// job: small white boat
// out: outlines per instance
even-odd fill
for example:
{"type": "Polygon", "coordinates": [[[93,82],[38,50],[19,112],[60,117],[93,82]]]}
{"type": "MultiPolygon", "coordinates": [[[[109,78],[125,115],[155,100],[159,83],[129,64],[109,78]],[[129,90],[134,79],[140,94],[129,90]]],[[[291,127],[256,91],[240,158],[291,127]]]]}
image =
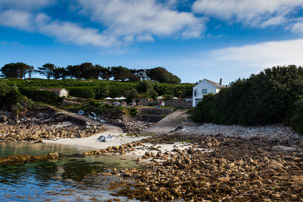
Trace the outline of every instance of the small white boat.
{"type": "Polygon", "coordinates": [[[115,137],[113,135],[109,134],[108,136],[100,135],[102,136],[98,137],[98,140],[101,142],[107,142],[113,140],[115,137]]]}

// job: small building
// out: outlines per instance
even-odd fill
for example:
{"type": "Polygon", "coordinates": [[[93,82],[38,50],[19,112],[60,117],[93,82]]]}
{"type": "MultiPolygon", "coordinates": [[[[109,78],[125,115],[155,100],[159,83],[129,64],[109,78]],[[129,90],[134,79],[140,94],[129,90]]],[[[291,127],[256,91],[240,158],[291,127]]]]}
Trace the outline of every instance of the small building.
{"type": "Polygon", "coordinates": [[[68,97],[68,91],[64,88],[44,88],[39,90],[42,90],[52,92],[60,97],[68,97]]]}
{"type": "Polygon", "coordinates": [[[196,107],[198,103],[202,100],[203,96],[208,94],[211,93],[215,94],[219,92],[222,87],[224,87],[222,84],[222,80],[221,78],[219,83],[206,79],[201,80],[198,84],[193,87],[193,91],[192,106],[195,107],[196,107]]]}

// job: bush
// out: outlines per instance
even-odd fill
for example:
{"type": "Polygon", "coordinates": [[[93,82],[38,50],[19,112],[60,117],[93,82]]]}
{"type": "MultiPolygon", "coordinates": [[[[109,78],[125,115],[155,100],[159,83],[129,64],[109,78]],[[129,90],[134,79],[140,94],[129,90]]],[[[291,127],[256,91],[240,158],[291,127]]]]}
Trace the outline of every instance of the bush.
{"type": "Polygon", "coordinates": [[[137,108],[134,107],[129,109],[129,114],[132,116],[130,117],[135,117],[137,114],[137,108]]]}
{"type": "MultiPolygon", "coordinates": [[[[232,82],[228,88],[223,88],[218,94],[204,97],[200,103],[196,107],[193,117],[194,120],[200,122],[211,122],[221,124],[261,125],[280,123],[289,124],[291,116],[293,124],[297,122],[297,119],[290,115],[290,110],[293,106],[298,96],[303,94],[303,70],[301,67],[291,66],[285,67],[274,67],[263,71],[256,75],[252,75],[247,79],[239,80],[232,82]]],[[[300,117],[297,113],[295,117],[300,117]]]]}
{"type": "Polygon", "coordinates": [[[83,98],[95,98],[95,93],[93,89],[89,88],[71,88],[70,90],[69,88],[69,93],[71,96],[83,98]]]}
{"type": "Polygon", "coordinates": [[[32,100],[36,102],[40,102],[52,105],[57,105],[62,104],[63,100],[64,99],[55,94],[51,92],[47,91],[33,89],[25,88],[21,88],[20,91],[21,93],[32,100]]]}
{"type": "Polygon", "coordinates": [[[294,107],[292,116],[290,120],[290,124],[291,126],[295,131],[300,133],[303,134],[303,99],[302,97],[294,103],[294,107]]]}

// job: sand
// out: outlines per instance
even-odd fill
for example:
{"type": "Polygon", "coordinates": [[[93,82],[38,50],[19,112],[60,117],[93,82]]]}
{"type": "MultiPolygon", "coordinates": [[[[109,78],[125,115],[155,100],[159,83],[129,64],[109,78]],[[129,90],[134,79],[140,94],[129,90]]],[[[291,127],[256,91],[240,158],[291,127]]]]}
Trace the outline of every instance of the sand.
{"type": "MultiPolygon", "coordinates": [[[[66,145],[84,148],[87,148],[89,152],[89,150],[105,149],[110,146],[118,146],[124,144],[129,143],[147,138],[148,137],[141,137],[127,136],[127,134],[123,132],[121,128],[109,124],[105,124],[106,131],[86,138],[69,138],[53,140],[43,140],[43,143],[53,143],[66,145]],[[102,135],[108,136],[108,133],[116,137],[112,140],[107,142],[101,142],[97,139],[102,135]]],[[[159,150],[163,153],[167,152],[171,152],[175,149],[183,150],[188,148],[192,146],[191,144],[178,142],[173,144],[161,144],[153,145],[149,143],[144,143],[143,146],[136,147],[134,152],[126,153],[124,156],[128,156],[133,158],[142,157],[146,152],[150,152],[156,154],[159,150]],[[158,150],[153,150],[149,149],[154,145],[158,150]]]]}
{"type": "Polygon", "coordinates": [[[121,128],[112,125],[106,124],[105,127],[107,130],[104,132],[96,134],[86,138],[69,138],[53,140],[43,140],[43,143],[52,143],[68,145],[72,146],[85,147],[89,149],[104,149],[110,146],[116,146],[131,142],[140,140],[145,138],[147,137],[139,137],[127,136],[127,134],[123,132],[121,128]],[[112,140],[107,142],[101,142],[97,139],[102,135],[108,136],[106,135],[110,134],[116,137],[112,140]]]}

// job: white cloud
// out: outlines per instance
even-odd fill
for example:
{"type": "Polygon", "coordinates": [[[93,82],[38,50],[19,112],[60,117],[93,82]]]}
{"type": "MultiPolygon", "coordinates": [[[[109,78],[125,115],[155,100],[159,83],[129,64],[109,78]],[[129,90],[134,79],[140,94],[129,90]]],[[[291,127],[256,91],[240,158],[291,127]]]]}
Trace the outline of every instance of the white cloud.
{"type": "Polygon", "coordinates": [[[170,7],[175,4],[175,1],[165,1],[165,3],[159,3],[154,0],[101,0],[103,1],[95,0],[77,0],[79,5],[80,13],[90,17],[94,21],[106,26],[108,31],[110,32],[118,38],[122,38],[131,36],[140,40],[146,35],[150,41],[154,36],[158,36],[162,37],[176,35],[187,38],[200,37],[202,32],[204,31],[204,19],[195,17],[192,13],[185,12],[181,12],[171,9],[170,7]]]}
{"type": "Polygon", "coordinates": [[[248,70],[252,72],[263,70],[265,68],[271,68],[269,67],[280,65],[280,66],[293,64],[298,65],[303,65],[303,58],[301,52],[303,44],[303,39],[295,39],[297,40],[277,41],[269,42],[238,47],[232,47],[213,51],[209,52],[208,56],[210,61],[217,65],[227,69],[242,71],[246,71],[248,70]]]}
{"type": "Polygon", "coordinates": [[[87,45],[104,47],[108,47],[113,46],[116,42],[116,40],[112,37],[108,35],[102,34],[99,33],[97,29],[89,28],[84,28],[74,23],[67,22],[53,21],[48,23],[42,24],[37,28],[37,31],[46,35],[58,38],[60,41],[67,42],[71,42],[78,45],[87,45]]]}
{"type": "Polygon", "coordinates": [[[192,8],[194,12],[204,14],[208,16],[212,16],[228,21],[233,21],[240,22],[248,26],[259,27],[265,27],[284,24],[288,20],[288,16],[294,13],[297,8],[303,8],[303,0],[198,0],[194,3],[192,8]]]}
{"type": "Polygon", "coordinates": [[[30,13],[22,11],[14,10],[7,10],[5,11],[0,11],[0,25],[4,26],[26,30],[31,30],[31,22],[33,17],[30,13]]]}
{"type": "Polygon", "coordinates": [[[0,0],[0,9],[19,9],[28,10],[37,9],[48,6],[55,3],[57,1],[55,0],[0,0]]]}
{"type": "Polygon", "coordinates": [[[113,46],[118,44],[115,38],[106,33],[101,33],[96,29],[92,28],[88,28],[82,27],[75,23],[53,20],[48,16],[42,13],[34,14],[30,12],[15,10],[8,10],[0,12],[0,25],[15,28],[22,30],[40,33],[56,38],[63,42],[70,42],[74,44],[81,45],[86,45],[104,47],[108,47],[113,46]]]}

